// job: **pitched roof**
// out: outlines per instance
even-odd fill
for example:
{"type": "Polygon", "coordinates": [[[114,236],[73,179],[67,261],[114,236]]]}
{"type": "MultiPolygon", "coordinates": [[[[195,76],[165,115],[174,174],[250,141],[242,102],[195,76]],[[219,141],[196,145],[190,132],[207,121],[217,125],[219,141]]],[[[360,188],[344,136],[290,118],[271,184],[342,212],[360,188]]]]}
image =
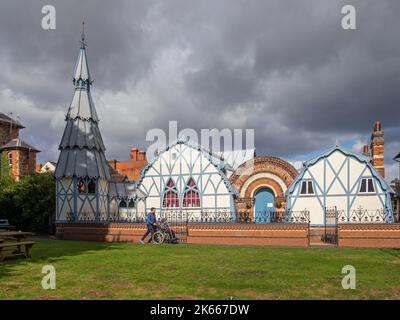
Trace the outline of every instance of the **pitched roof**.
{"type": "Polygon", "coordinates": [[[95,178],[102,177],[108,179],[110,178],[109,168],[103,152],[101,152],[95,149],[79,149],[75,148],[73,149],[69,149],[61,150],[60,156],[58,161],[57,166],[55,173],[55,178],[68,177],[84,177],[95,178]]]}
{"type": "Polygon", "coordinates": [[[324,152],[318,156],[304,163],[304,167],[288,189],[288,193],[292,193],[296,185],[303,177],[308,168],[312,166],[321,160],[321,159],[329,157],[333,152],[337,151],[341,152],[343,155],[352,157],[362,163],[365,163],[371,170],[373,176],[377,179],[381,186],[383,190],[393,193],[393,191],[389,184],[385,181],[375,169],[370,162],[370,157],[369,157],[346,150],[336,144],[335,146],[324,152]]]}
{"type": "Polygon", "coordinates": [[[239,166],[255,157],[255,150],[254,148],[252,149],[244,149],[225,151],[219,152],[215,152],[216,155],[221,157],[226,165],[226,169],[228,169],[232,171],[236,170],[239,166]]]}
{"type": "Polygon", "coordinates": [[[100,150],[105,150],[105,148],[101,135],[99,128],[94,122],[90,121],[86,121],[79,119],[74,120],[76,121],[67,121],[65,129],[60,145],[62,149],[78,147],[78,148],[82,148],[86,147],[90,149],[94,148],[100,150]]]}
{"type": "Polygon", "coordinates": [[[20,122],[14,119],[13,119],[5,114],[0,112],[0,122],[4,122],[9,123],[18,127],[19,128],[25,128],[20,122]]]}
{"type": "Polygon", "coordinates": [[[146,198],[146,194],[144,192],[137,188],[136,184],[133,182],[121,182],[123,183],[110,182],[109,185],[109,196],[114,197],[122,198],[135,199],[139,198],[142,199],[146,198]]]}
{"type": "Polygon", "coordinates": [[[78,119],[88,120],[90,119],[96,122],[99,121],[98,117],[90,92],[86,89],[77,87],[75,90],[74,95],[67,114],[67,119],[75,119],[80,118],[78,119]]]}
{"type": "Polygon", "coordinates": [[[153,166],[159,155],[167,151],[173,147],[177,145],[183,144],[202,153],[214,166],[217,170],[223,180],[225,185],[230,193],[235,196],[238,196],[238,193],[229,180],[226,175],[222,170],[225,169],[226,164],[224,162],[222,156],[213,153],[201,145],[192,141],[186,137],[180,137],[165,148],[162,151],[158,152],[158,156],[153,159],[142,169],[140,177],[137,183],[138,187],[141,184],[148,170],[153,166]]]}
{"type": "Polygon", "coordinates": [[[400,152],[392,159],[398,162],[400,162],[400,152]]]}
{"type": "Polygon", "coordinates": [[[108,165],[110,174],[110,182],[120,183],[125,182],[128,180],[126,175],[121,174],[112,167],[108,161],[108,165]]]}
{"type": "Polygon", "coordinates": [[[77,177],[104,178],[108,180],[111,178],[108,162],[105,157],[105,148],[98,125],[99,120],[97,114],[90,92],[91,80],[87,60],[84,39],[82,36],[82,44],[79,54],[73,79],[73,84],[75,89],[72,101],[66,116],[66,125],[62,139],[59,148],[61,150],[55,173],[55,178],[68,177],[77,177]]]}
{"type": "Polygon", "coordinates": [[[18,138],[16,138],[9,141],[9,142],[4,145],[0,147],[0,150],[11,149],[27,149],[34,152],[40,152],[39,150],[22,140],[18,138]]]}
{"type": "Polygon", "coordinates": [[[74,75],[74,79],[77,80],[81,79],[85,81],[87,80],[91,81],[91,76],[89,70],[86,53],[85,47],[83,44],[80,49],[79,55],[77,61],[74,75]]]}

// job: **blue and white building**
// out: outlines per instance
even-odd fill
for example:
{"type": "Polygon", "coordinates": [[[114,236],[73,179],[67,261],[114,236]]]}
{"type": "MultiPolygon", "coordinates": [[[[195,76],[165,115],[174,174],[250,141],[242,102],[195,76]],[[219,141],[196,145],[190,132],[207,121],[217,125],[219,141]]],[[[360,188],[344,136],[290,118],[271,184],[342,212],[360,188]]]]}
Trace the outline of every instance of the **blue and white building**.
{"type": "Polygon", "coordinates": [[[191,142],[185,138],[181,138],[158,153],[154,160],[147,165],[142,171],[141,177],[138,181],[137,188],[146,195],[146,210],[155,207],[158,213],[178,211],[188,213],[194,218],[199,218],[201,213],[220,214],[224,212],[232,215],[235,211],[234,197],[236,192],[226,176],[226,166],[222,157],[214,154],[197,144],[191,142]]]}
{"type": "Polygon", "coordinates": [[[314,159],[305,163],[304,167],[287,191],[287,212],[306,210],[310,212],[310,225],[324,225],[325,212],[328,208],[337,210],[338,218],[338,223],[386,223],[393,222],[393,214],[391,202],[391,188],[370,163],[371,158],[345,150],[339,146],[335,146],[314,159]]]}

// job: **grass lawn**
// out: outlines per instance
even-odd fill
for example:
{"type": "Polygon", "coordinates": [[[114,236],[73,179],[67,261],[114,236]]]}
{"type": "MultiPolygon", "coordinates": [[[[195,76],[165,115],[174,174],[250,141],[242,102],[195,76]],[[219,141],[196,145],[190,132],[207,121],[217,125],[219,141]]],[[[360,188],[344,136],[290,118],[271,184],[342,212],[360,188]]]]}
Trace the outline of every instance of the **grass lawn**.
{"type": "Polygon", "coordinates": [[[191,245],[147,245],[45,240],[41,240],[32,248],[33,259],[6,260],[0,264],[0,299],[223,299],[229,295],[241,299],[400,299],[400,250],[391,249],[286,248],[191,245]],[[41,286],[42,274],[42,265],[51,264],[57,269],[57,290],[43,290],[41,286]],[[345,290],[341,288],[342,267],[349,264],[356,268],[357,284],[356,290],[345,290]]]}

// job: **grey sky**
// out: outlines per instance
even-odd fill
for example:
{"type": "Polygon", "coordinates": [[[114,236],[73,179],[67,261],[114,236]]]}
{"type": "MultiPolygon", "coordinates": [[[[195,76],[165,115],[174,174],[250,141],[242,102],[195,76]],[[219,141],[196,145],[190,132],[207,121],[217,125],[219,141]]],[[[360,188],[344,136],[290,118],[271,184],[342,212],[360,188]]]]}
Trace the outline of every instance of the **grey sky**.
{"type": "Polygon", "coordinates": [[[180,128],[255,128],[257,154],[276,155],[291,159],[306,157],[318,150],[330,148],[336,141],[355,149],[368,142],[374,120],[381,120],[385,131],[387,169],[391,178],[398,173],[391,159],[400,149],[400,91],[400,1],[394,0],[301,0],[274,0],[130,1],[60,1],[1,0],[0,7],[0,112],[19,114],[25,126],[23,137],[42,150],[40,161],[57,160],[59,143],[64,127],[64,117],[73,94],[72,73],[78,53],[81,23],[85,18],[88,57],[94,84],[92,93],[101,122],[100,126],[107,149],[107,158],[128,159],[130,146],[146,147],[145,134],[151,128],[168,128],[168,120],[177,120],[180,128]],[[358,31],[346,31],[341,28],[341,6],[352,3],[356,7],[358,31]],[[45,31],[41,28],[41,7],[47,4],[55,5],[57,15],[57,30],[45,31]]]}

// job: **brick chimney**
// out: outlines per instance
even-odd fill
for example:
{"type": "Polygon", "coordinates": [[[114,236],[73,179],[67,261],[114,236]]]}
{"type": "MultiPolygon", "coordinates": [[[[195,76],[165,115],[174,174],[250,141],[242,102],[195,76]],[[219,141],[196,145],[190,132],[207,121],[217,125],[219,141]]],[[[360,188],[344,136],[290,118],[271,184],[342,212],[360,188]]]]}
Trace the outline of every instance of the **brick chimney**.
{"type": "Polygon", "coordinates": [[[139,151],[139,161],[141,161],[145,160],[146,154],[146,152],[144,151],[139,151]]]}
{"type": "Polygon", "coordinates": [[[366,143],[363,147],[363,155],[365,156],[369,156],[369,147],[366,143]]]}
{"type": "Polygon", "coordinates": [[[374,125],[373,132],[371,138],[371,143],[370,147],[371,151],[371,163],[382,177],[385,177],[384,158],[384,133],[383,133],[380,121],[376,121],[374,125]]]}
{"type": "Polygon", "coordinates": [[[138,159],[138,149],[136,148],[131,148],[131,159],[135,161],[138,159]]]}

